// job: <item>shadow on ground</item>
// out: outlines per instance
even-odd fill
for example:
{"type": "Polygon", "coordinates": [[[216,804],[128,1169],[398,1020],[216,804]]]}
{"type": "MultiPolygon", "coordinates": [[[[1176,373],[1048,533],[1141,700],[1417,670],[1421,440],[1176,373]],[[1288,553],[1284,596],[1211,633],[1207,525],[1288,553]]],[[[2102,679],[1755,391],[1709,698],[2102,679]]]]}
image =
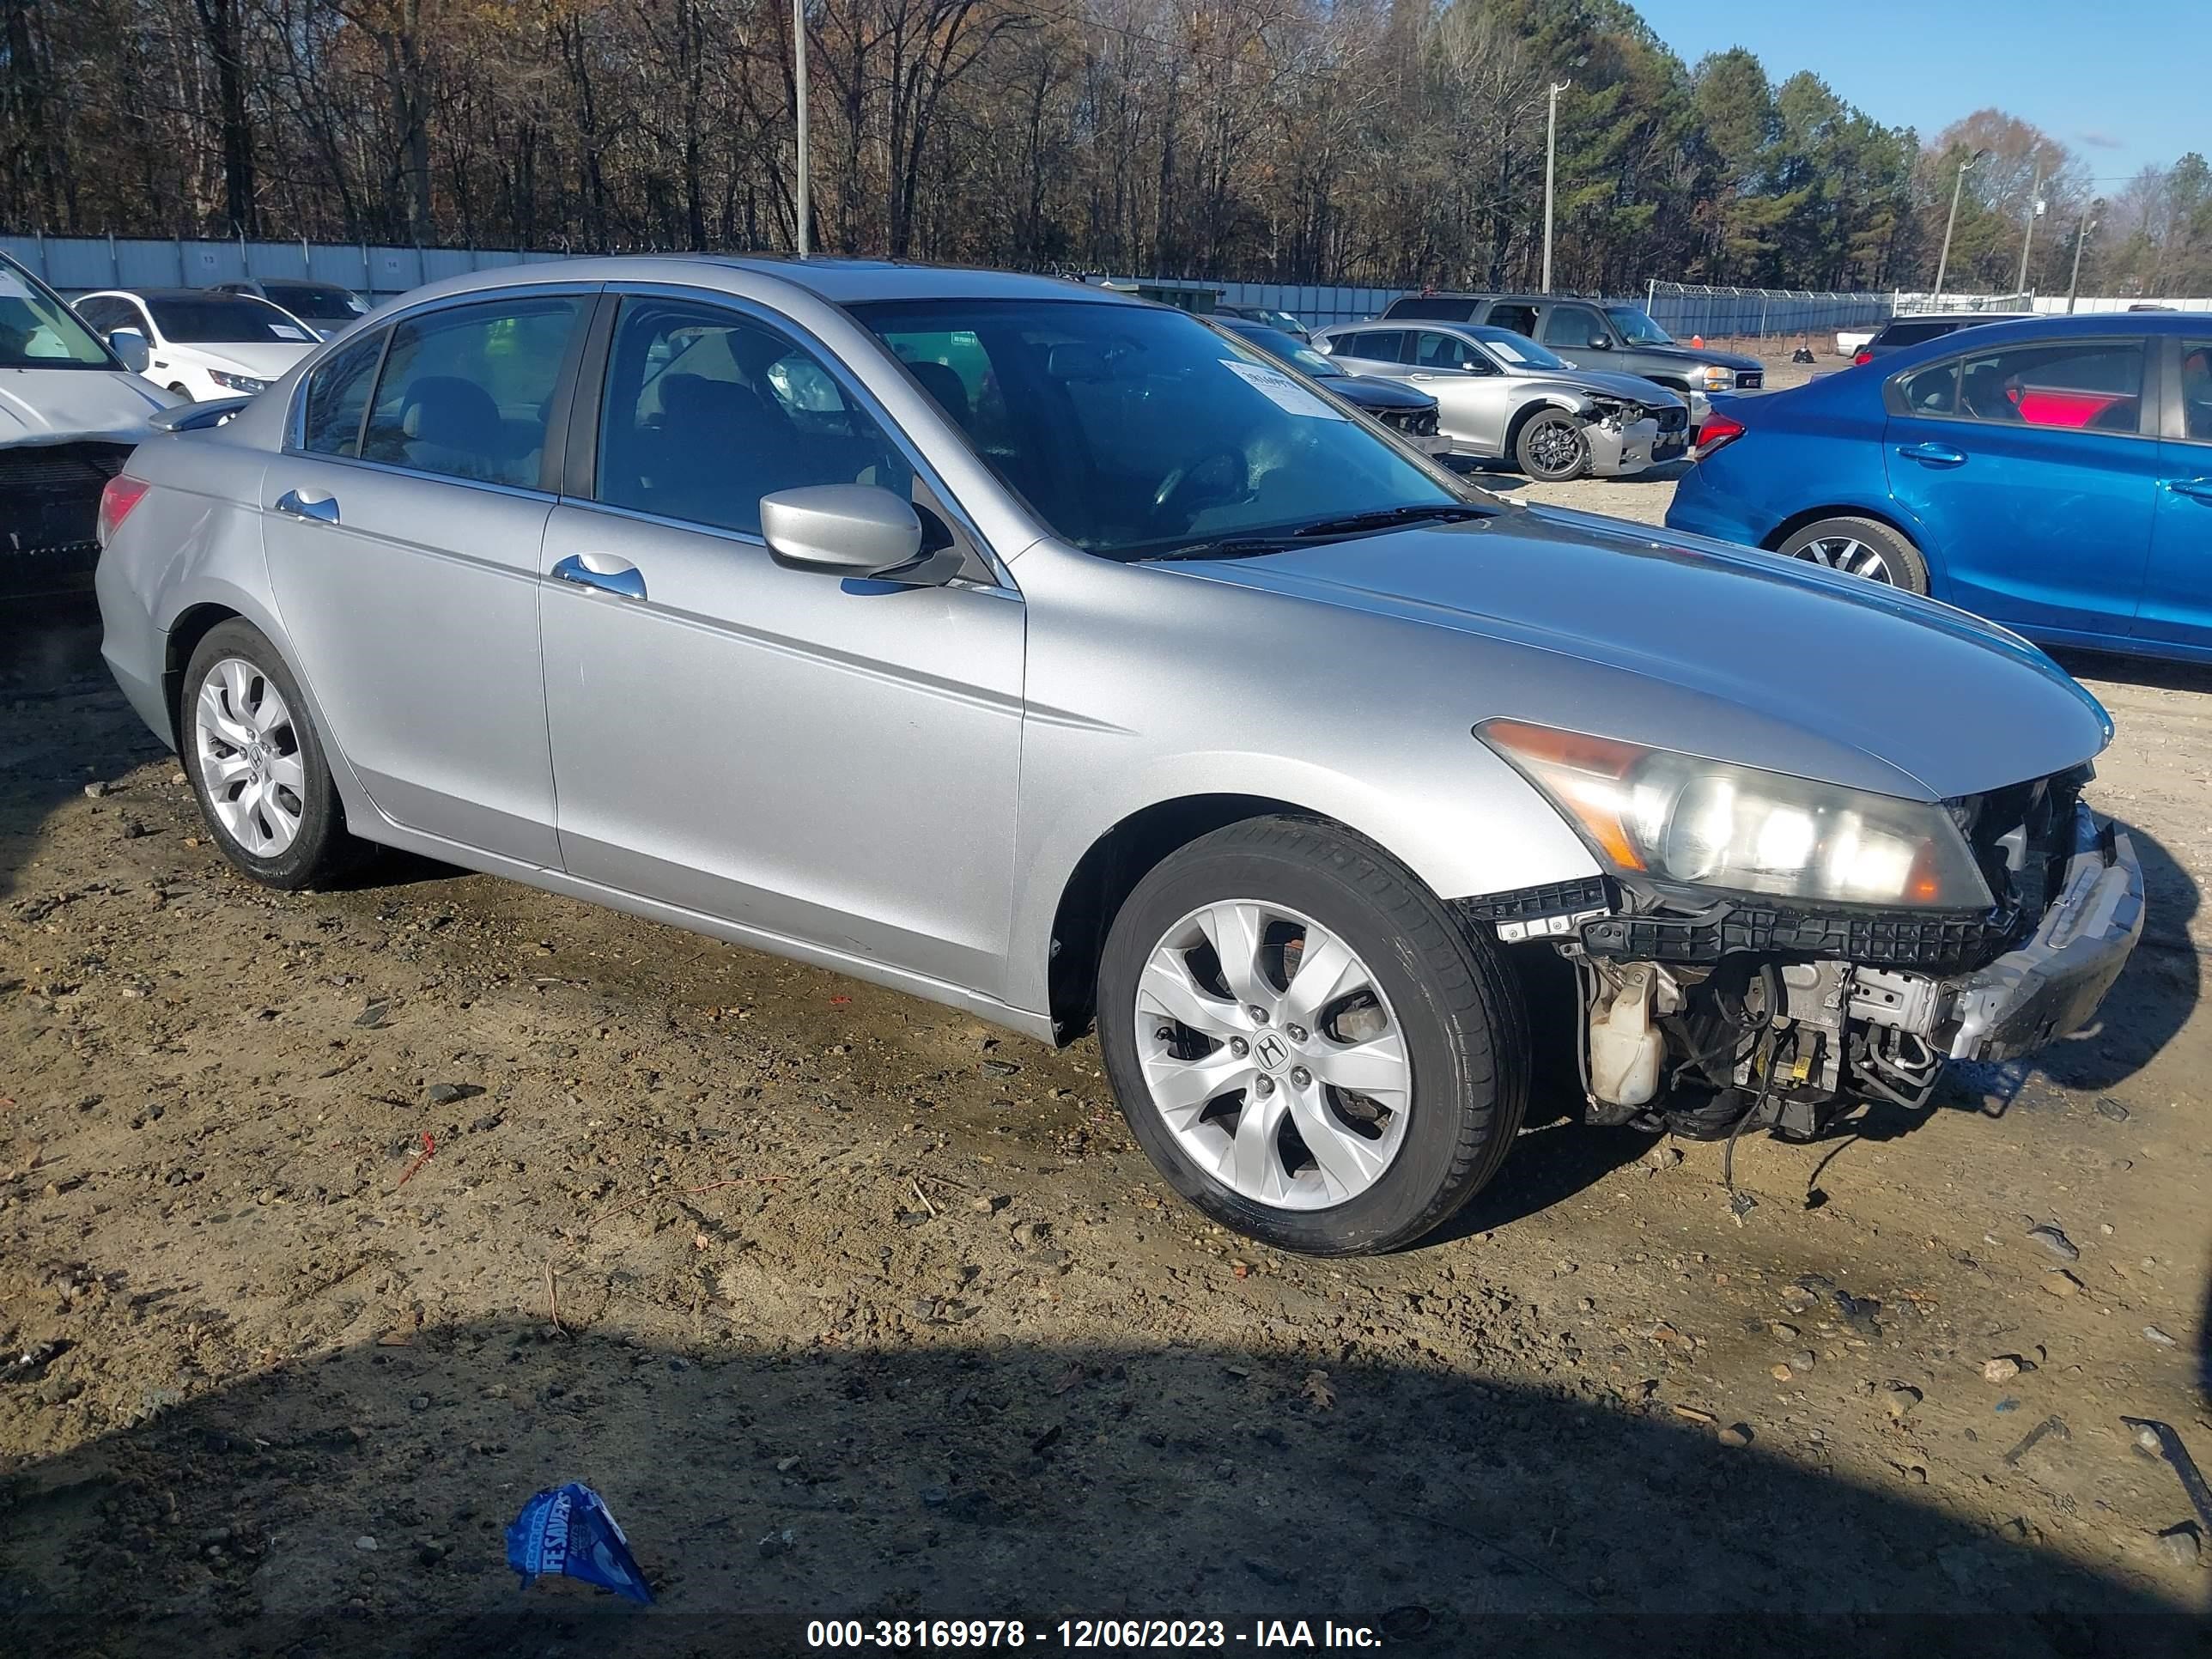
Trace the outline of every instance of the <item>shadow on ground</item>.
{"type": "Polygon", "coordinates": [[[0,603],[0,704],[14,704],[46,716],[15,723],[22,734],[0,748],[0,900],[16,890],[19,870],[32,856],[41,827],[53,809],[94,782],[107,779],[160,756],[164,749],[124,703],[99,655],[100,624],[89,594],[0,603]]]}
{"type": "MultiPolygon", "coordinates": [[[[1860,1489],[1648,1407],[1634,1412],[1424,1368],[1334,1366],[1219,1348],[933,1347],[765,1352],[724,1328],[684,1353],[592,1328],[559,1336],[544,1319],[410,1331],[406,1346],[358,1346],[216,1388],[18,1474],[0,1487],[0,1605],[16,1652],[45,1656],[207,1654],[767,1653],[799,1650],[806,1618],[1142,1616],[1184,1619],[1328,1618],[1407,1632],[1391,1648],[1442,1656],[1495,1651],[1771,1652],[1848,1639],[1856,1651],[2201,1654],[2203,1631],[2171,1604],[1896,1496],[1860,1489]],[[646,1610],[554,1582],[522,1593],[504,1566],[502,1528],[534,1490],[573,1479],[595,1486],[623,1523],[659,1600],[646,1610]]],[[[563,1304],[579,1325],[611,1304],[573,1286],[563,1304]]]]}

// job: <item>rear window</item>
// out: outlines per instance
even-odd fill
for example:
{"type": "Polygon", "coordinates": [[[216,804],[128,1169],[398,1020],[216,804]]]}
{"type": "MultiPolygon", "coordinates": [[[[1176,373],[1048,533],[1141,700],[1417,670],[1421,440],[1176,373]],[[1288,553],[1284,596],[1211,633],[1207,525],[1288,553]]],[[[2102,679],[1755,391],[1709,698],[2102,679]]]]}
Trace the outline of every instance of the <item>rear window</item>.
{"type": "Polygon", "coordinates": [[[1875,343],[1894,347],[1907,347],[1938,338],[1954,331],[1959,325],[1955,320],[1923,320],[1893,323],[1885,327],[1876,339],[1875,343]]]}
{"type": "Polygon", "coordinates": [[[1456,321],[1468,321],[1473,319],[1477,302],[1470,300],[1434,296],[1410,295],[1392,301],[1383,313],[1386,318],[1456,321]]]}

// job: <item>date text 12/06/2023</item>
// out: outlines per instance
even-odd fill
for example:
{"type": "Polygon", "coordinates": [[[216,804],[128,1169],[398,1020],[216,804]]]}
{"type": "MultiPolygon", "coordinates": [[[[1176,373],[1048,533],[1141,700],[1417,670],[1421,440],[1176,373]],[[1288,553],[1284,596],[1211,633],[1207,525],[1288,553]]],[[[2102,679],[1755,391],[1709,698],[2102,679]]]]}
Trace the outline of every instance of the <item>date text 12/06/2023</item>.
{"type": "Polygon", "coordinates": [[[1253,1620],[1248,1626],[1218,1620],[1156,1620],[1115,1618],[1063,1620],[1054,1624],[1033,1626],[1023,1620],[811,1620],[806,1626],[806,1645],[817,1650],[1029,1648],[1066,1651],[1245,1648],[1261,1650],[1377,1649],[1384,1645],[1384,1636],[1371,1626],[1337,1623],[1332,1620],[1253,1620]]]}

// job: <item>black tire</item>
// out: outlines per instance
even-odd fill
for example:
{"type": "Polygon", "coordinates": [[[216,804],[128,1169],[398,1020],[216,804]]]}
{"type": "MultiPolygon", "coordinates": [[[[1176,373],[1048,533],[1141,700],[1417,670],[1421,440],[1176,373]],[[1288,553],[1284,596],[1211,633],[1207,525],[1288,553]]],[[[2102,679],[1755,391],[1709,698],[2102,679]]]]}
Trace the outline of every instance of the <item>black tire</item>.
{"type": "Polygon", "coordinates": [[[1141,880],[1115,918],[1100,963],[1098,1026],[1109,1077],[1135,1137],[1171,1185],[1206,1215],[1232,1230],[1285,1250],[1315,1255],[1378,1255],[1414,1243],[1449,1218],[1495,1176],[1524,1120],[1530,1066],[1527,1020],[1517,986],[1491,942],[1464,924],[1408,871],[1374,846],[1335,827],[1309,820],[1274,816],[1237,823],[1200,839],[1168,857],[1141,880]],[[1155,1105],[1141,1067],[1137,1032],[1137,982],[1155,945],[1178,921],[1200,907],[1235,897],[1286,905],[1334,933],[1366,963],[1393,1010],[1411,1062],[1412,1091],[1404,1138],[1389,1165],[1360,1194],[1326,1209],[1279,1208],[1243,1197],[1189,1158],[1155,1105]]]}
{"type": "Polygon", "coordinates": [[[1786,556],[1800,558],[1830,568],[1838,568],[1921,596],[1929,592],[1929,569],[1924,557],[1908,538],[1887,524],[1859,515],[1836,515],[1804,526],[1784,540],[1777,550],[1786,556]],[[1843,550],[1845,544],[1854,544],[1879,562],[1880,570],[1864,568],[1863,560],[1843,550]]]}
{"type": "Polygon", "coordinates": [[[1515,460],[1520,471],[1529,478],[1542,482],[1569,482],[1584,476],[1590,465],[1589,448],[1583,422],[1565,410],[1546,408],[1529,416],[1520,428],[1514,442],[1515,460]]]}
{"type": "Polygon", "coordinates": [[[167,389],[175,394],[191,399],[192,395],[183,384],[179,383],[171,383],[167,389]]]}
{"type": "Polygon", "coordinates": [[[264,634],[242,619],[231,618],[211,629],[193,651],[180,688],[177,721],[179,753],[207,826],[219,848],[234,866],[258,884],[282,890],[295,890],[320,885],[358,864],[368,848],[346,831],[343,808],[329,770],[324,748],[295,676],[264,634]],[[237,841],[214,808],[198,738],[195,709],[204,685],[217,665],[228,659],[242,659],[276,687],[291,716],[285,729],[270,736],[273,746],[300,759],[304,787],[298,792],[299,828],[290,844],[272,856],[258,856],[237,841]]]}

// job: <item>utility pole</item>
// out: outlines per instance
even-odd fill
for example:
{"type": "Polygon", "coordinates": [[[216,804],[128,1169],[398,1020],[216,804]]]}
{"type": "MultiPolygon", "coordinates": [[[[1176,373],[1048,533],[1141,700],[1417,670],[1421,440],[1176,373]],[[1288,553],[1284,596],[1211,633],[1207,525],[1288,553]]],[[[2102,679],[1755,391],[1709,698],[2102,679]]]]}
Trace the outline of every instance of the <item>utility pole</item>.
{"type": "MultiPolygon", "coordinates": [[[[2068,294],[2066,310],[2069,315],[2075,312],[2082,253],[2087,235],[2096,228],[2098,221],[2094,216],[2085,216],[2077,227],[2076,244],[2068,294]]],[[[2090,204],[2093,213],[2101,211],[2104,204],[2100,198],[2090,204]]]]}
{"type": "Polygon", "coordinates": [[[794,85],[796,125],[796,254],[803,260],[809,255],[810,179],[806,52],[806,27],[804,0],[793,0],[793,15],[795,70],[794,85]]]}
{"type": "Polygon", "coordinates": [[[1547,135],[1542,267],[1540,291],[1546,294],[1552,292],[1557,112],[1559,95],[1570,88],[1570,82],[1552,83],[1548,91],[1547,135]]]}
{"type": "Polygon", "coordinates": [[[1964,174],[1988,155],[1987,149],[1981,149],[1960,163],[1954,183],[1954,190],[1940,258],[1933,298],[1940,301],[1947,276],[1948,255],[1962,192],[1964,174]]]}
{"type": "Polygon", "coordinates": [[[2029,262],[2036,221],[2041,211],[2042,204],[2039,199],[2040,174],[2039,167],[2033,173],[2027,220],[2016,292],[2027,294],[2029,262]]]}

